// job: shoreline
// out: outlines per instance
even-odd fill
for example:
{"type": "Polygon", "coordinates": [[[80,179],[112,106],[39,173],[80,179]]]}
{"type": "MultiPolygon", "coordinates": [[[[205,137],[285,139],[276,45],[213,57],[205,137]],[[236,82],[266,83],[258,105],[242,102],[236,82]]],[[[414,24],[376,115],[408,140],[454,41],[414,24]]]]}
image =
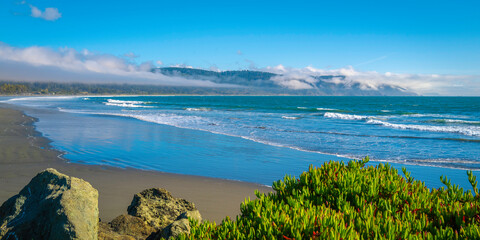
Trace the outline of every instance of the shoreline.
{"type": "Polygon", "coordinates": [[[60,157],[63,153],[52,148],[50,144],[52,141],[47,138],[43,137],[41,133],[35,130],[35,118],[25,115],[21,108],[13,105],[0,103],[0,202],[2,203],[19,192],[37,173],[47,168],[54,168],[65,174],[86,180],[99,191],[99,205],[100,217],[105,223],[126,212],[134,194],[148,188],[155,187],[164,188],[171,192],[173,196],[183,198],[194,203],[204,219],[214,221],[218,223],[227,216],[233,218],[240,213],[240,203],[249,197],[255,198],[254,191],[267,192],[273,191],[270,187],[252,183],[214,178],[132,169],[125,169],[101,165],[86,165],[68,162],[68,160],[60,157]]]}
{"type": "MultiPolygon", "coordinates": [[[[114,115],[104,114],[110,116],[116,116],[135,119],[148,122],[184,129],[216,134],[232,137],[245,139],[252,142],[264,144],[269,146],[292,149],[293,150],[304,152],[330,156],[336,158],[343,159],[344,161],[348,161],[352,159],[360,159],[363,157],[356,157],[345,154],[340,154],[304,149],[297,147],[256,140],[239,135],[224,133],[201,129],[178,126],[150,121],[143,120],[135,117],[122,115],[114,115]]],[[[474,169],[451,166],[440,166],[432,164],[425,164],[421,163],[421,160],[418,162],[402,160],[388,159],[371,159],[369,163],[380,164],[388,163],[396,165],[402,165],[409,168],[414,168],[419,167],[457,170],[462,171],[470,170],[474,172],[480,172],[480,169],[474,169]]],[[[123,94],[115,95],[103,95],[42,95],[28,96],[26,97],[39,98],[69,98],[92,97],[126,97],[149,96],[173,97],[176,96],[210,96],[208,97],[217,96],[242,96],[247,97],[251,96],[258,97],[268,97],[268,95],[194,95],[121,95],[123,94]]],[[[397,96],[334,96],[337,97],[399,97],[397,96]]],[[[21,109],[21,107],[5,102],[3,102],[13,107],[21,109]]],[[[432,96],[434,97],[454,97],[456,96],[432,96]]],[[[226,178],[220,178],[218,179],[236,181],[226,178]]],[[[156,171],[154,170],[140,169],[143,171],[156,171]]],[[[257,183],[258,184],[270,187],[270,185],[257,183]]],[[[318,97],[332,97],[330,96],[315,96],[318,97]]],[[[421,97],[419,96],[407,96],[410,97],[421,97]]],[[[302,96],[306,98],[310,96],[302,96]]],[[[237,180],[242,182],[244,180],[237,180]]],[[[5,94],[3,97],[7,97],[5,94]]],[[[431,96],[425,96],[428,97],[433,97],[431,96]]]]}

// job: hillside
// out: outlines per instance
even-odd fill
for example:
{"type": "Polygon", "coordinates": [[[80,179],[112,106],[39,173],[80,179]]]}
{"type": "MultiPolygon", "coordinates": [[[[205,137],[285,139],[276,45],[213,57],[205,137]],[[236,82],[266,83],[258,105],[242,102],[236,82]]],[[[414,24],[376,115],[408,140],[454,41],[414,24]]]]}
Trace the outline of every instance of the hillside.
{"type": "Polygon", "coordinates": [[[232,84],[244,87],[248,87],[253,91],[259,91],[259,89],[274,94],[309,95],[329,95],[370,96],[410,96],[416,94],[398,86],[386,84],[381,84],[375,88],[363,85],[361,83],[349,80],[346,76],[340,75],[306,76],[292,76],[260,71],[241,70],[237,71],[213,71],[189,68],[170,67],[152,69],[152,72],[160,73],[169,76],[176,76],[190,79],[210,81],[215,83],[226,84],[232,84]]]}

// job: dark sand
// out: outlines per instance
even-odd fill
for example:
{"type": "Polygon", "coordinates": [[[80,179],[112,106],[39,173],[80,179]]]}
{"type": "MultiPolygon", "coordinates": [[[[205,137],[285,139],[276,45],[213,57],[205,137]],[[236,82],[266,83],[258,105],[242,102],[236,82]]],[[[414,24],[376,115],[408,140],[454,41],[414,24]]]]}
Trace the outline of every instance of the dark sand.
{"type": "Polygon", "coordinates": [[[0,104],[0,204],[16,194],[39,172],[47,168],[54,168],[63,173],[86,180],[99,191],[99,208],[101,221],[108,221],[125,212],[134,194],[148,188],[155,187],[164,188],[171,192],[173,196],[183,198],[194,203],[201,213],[203,218],[218,223],[226,216],[233,217],[240,213],[240,204],[246,197],[255,198],[254,191],[267,192],[272,190],[271,188],[255,184],[211,178],[146,171],[91,165],[86,165],[70,163],[59,157],[60,153],[50,148],[48,139],[41,137],[40,133],[36,132],[33,125],[34,119],[23,114],[23,112],[10,105],[0,104]]]}

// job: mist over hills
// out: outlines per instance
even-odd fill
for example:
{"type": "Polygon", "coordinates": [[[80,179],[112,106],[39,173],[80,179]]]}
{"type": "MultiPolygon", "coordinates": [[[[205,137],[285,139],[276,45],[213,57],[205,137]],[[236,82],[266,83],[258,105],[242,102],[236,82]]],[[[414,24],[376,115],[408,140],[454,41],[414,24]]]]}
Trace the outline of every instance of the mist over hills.
{"type": "Polygon", "coordinates": [[[404,88],[391,84],[381,84],[377,86],[370,86],[348,79],[348,77],[343,75],[322,75],[316,76],[308,75],[280,74],[263,71],[242,70],[232,71],[212,71],[200,69],[176,67],[152,68],[153,73],[160,73],[167,76],[181,77],[183,78],[208,81],[220,84],[227,84],[236,85],[241,88],[249,88],[252,94],[259,93],[298,95],[316,95],[320,96],[327,95],[336,95],[341,96],[345,95],[352,96],[414,96],[418,94],[411,92],[404,88]]]}
{"type": "MultiPolygon", "coordinates": [[[[0,95],[13,95],[17,94],[28,95],[32,94],[51,95],[84,95],[91,94],[98,95],[107,94],[162,95],[166,94],[193,95],[295,95],[318,96],[413,96],[418,94],[394,84],[376,83],[372,84],[367,81],[357,81],[345,75],[314,75],[300,72],[291,72],[277,73],[266,71],[241,70],[235,71],[212,71],[200,69],[176,67],[164,67],[147,70],[144,74],[149,74],[150,80],[142,82],[124,76],[122,81],[109,81],[103,78],[103,81],[87,80],[80,81],[73,79],[69,81],[41,80],[20,81],[4,80],[0,79],[0,95]],[[155,79],[168,79],[168,82],[156,82],[155,79]]],[[[77,79],[89,79],[88,75],[84,76],[80,75],[77,79]]]]}

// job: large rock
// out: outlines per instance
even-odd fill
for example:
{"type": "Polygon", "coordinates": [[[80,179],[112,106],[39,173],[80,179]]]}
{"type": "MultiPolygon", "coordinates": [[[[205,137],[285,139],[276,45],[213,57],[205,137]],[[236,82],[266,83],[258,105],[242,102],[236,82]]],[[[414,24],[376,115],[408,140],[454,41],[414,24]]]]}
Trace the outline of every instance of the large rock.
{"type": "Polygon", "coordinates": [[[98,192],[86,181],[59,173],[54,169],[47,169],[33,178],[28,185],[23,188],[20,193],[7,200],[0,208],[0,239],[4,240],[17,239],[78,239],[93,240],[97,239],[98,233],[98,192]]]}
{"type": "Polygon", "coordinates": [[[142,219],[150,226],[157,230],[161,230],[173,222],[184,212],[197,210],[193,204],[183,199],[175,198],[167,191],[165,189],[155,188],[147,189],[137,194],[135,194],[131,204],[127,210],[130,215],[138,217],[142,219]]]}

